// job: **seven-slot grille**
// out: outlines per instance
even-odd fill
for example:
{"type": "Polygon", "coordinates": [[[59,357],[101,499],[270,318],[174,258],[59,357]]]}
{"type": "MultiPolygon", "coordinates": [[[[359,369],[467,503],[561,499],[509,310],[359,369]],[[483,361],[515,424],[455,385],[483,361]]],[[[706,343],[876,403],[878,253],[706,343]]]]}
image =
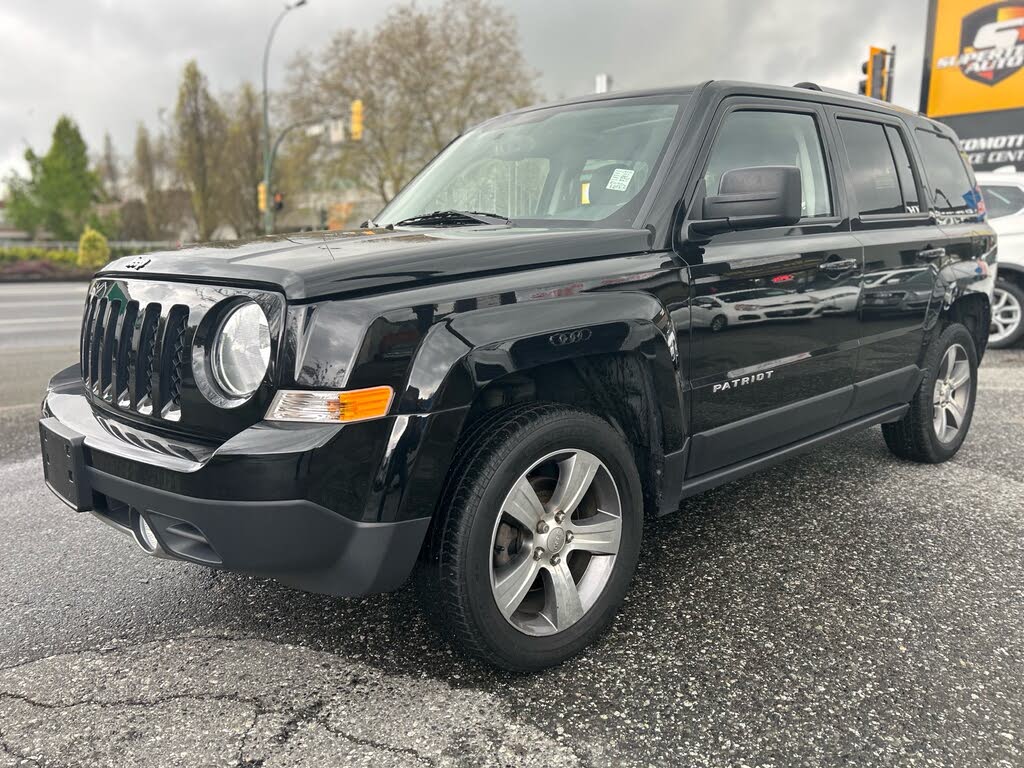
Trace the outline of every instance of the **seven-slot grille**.
{"type": "Polygon", "coordinates": [[[86,307],[81,338],[81,368],[83,381],[92,394],[118,408],[135,410],[138,414],[176,421],[181,419],[181,384],[185,366],[189,364],[189,344],[187,338],[189,307],[179,304],[142,303],[113,295],[92,294],[86,307]]]}

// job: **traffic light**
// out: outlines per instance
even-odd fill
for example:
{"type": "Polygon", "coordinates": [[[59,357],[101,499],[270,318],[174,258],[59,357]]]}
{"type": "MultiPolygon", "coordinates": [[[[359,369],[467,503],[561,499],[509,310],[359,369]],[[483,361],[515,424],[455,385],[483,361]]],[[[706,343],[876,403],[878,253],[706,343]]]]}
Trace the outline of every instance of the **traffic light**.
{"type": "Polygon", "coordinates": [[[890,57],[895,55],[885,49],[872,46],[869,50],[868,59],[862,63],[862,72],[866,78],[860,81],[858,90],[859,94],[886,101],[891,100],[891,89],[890,85],[891,67],[890,57]]]}
{"type": "Polygon", "coordinates": [[[350,128],[349,133],[351,139],[357,141],[361,140],[363,133],[363,103],[361,99],[355,99],[351,102],[350,109],[350,128]]]}
{"type": "Polygon", "coordinates": [[[266,212],[267,208],[267,188],[265,183],[261,182],[257,186],[258,204],[258,210],[261,212],[266,212]]]}
{"type": "Polygon", "coordinates": [[[281,211],[284,206],[284,195],[280,192],[276,192],[273,197],[273,205],[274,211],[281,211]]]}

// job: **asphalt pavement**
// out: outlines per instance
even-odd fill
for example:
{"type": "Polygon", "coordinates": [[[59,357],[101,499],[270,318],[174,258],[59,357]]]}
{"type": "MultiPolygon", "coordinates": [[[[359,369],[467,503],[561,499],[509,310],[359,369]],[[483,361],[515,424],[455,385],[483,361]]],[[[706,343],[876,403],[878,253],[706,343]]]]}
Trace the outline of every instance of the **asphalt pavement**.
{"type": "Polygon", "coordinates": [[[744,766],[837,765],[1024,766],[1024,352],[994,352],[985,357],[973,430],[956,460],[938,467],[899,462],[888,454],[877,428],[688,501],[683,513],[649,524],[637,580],[613,629],[601,642],[558,669],[531,676],[506,675],[465,660],[426,627],[410,590],[352,601],[306,594],[267,581],[153,558],[88,515],[75,515],[44,490],[36,450],[35,413],[48,373],[73,361],[84,286],[0,286],[0,744],[0,766],[324,766],[329,765],[744,766]]]}

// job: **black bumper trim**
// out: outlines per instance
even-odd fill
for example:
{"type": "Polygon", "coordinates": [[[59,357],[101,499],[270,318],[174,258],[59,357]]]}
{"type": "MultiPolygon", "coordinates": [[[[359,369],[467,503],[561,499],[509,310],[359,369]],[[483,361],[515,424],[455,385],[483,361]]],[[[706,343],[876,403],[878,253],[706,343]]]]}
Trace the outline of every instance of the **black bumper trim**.
{"type": "MultiPolygon", "coordinates": [[[[111,511],[127,506],[148,513],[160,539],[168,541],[166,529],[181,520],[200,530],[224,568],[270,578],[303,590],[341,596],[357,596],[396,589],[406,581],[415,563],[430,520],[426,518],[390,523],[369,523],[354,521],[307,500],[273,501],[234,501],[199,499],[160,490],[88,468],[92,490],[105,498],[95,513],[123,529],[111,511]]],[[[216,560],[184,549],[175,552],[173,545],[163,547],[172,557],[206,565],[216,564],[216,560]]]]}

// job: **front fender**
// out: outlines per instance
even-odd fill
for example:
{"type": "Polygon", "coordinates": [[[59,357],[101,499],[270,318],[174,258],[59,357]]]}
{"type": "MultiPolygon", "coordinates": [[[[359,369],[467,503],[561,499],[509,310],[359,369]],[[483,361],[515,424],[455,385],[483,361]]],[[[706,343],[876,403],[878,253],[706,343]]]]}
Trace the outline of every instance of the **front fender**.
{"type": "MultiPolygon", "coordinates": [[[[507,305],[465,312],[433,327],[425,337],[413,361],[399,410],[403,413],[423,413],[469,406],[481,388],[504,376],[553,363],[600,354],[635,353],[647,360],[664,425],[682,425],[682,405],[677,376],[679,361],[677,339],[669,315],[655,297],[641,292],[590,293],[538,301],[525,305],[507,305]]],[[[668,430],[668,434],[678,433],[678,427],[668,430]]]]}

